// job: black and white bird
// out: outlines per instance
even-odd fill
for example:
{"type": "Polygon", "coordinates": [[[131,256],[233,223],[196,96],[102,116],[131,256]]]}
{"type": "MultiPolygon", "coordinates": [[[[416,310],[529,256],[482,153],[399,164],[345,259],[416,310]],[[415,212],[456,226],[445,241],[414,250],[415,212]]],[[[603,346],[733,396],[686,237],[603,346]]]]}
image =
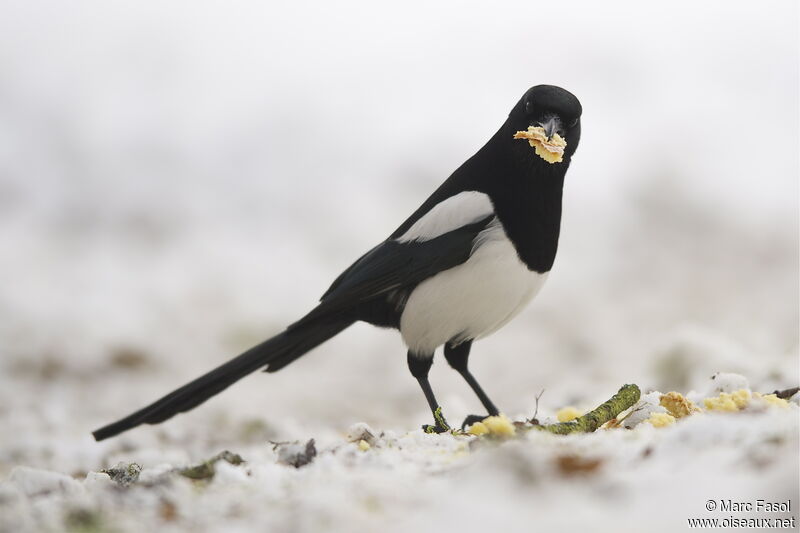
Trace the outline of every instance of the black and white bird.
{"type": "MultiPolygon", "coordinates": [[[[477,153],[462,164],[418,209],[387,238],[356,261],[335,280],[314,309],[280,333],[138,411],[93,433],[98,442],[142,424],[156,424],[195,407],[257,369],[276,372],[358,321],[398,329],[407,348],[408,367],[420,385],[434,417],[434,424],[425,426],[427,431],[440,432],[450,430],[428,380],[435,350],[442,345],[447,362],[464,377],[490,415],[500,414],[467,367],[472,342],[493,333],[518,314],[537,295],[554,263],[559,239],[564,178],[580,139],[581,104],[573,94],[557,86],[541,85],[530,88],[513,108],[503,125],[477,153]],[[515,133],[536,127],[549,142],[552,138],[562,141],[560,161],[551,163],[532,149],[533,143],[515,137],[515,133]]],[[[484,418],[471,415],[464,423],[484,418]]]]}

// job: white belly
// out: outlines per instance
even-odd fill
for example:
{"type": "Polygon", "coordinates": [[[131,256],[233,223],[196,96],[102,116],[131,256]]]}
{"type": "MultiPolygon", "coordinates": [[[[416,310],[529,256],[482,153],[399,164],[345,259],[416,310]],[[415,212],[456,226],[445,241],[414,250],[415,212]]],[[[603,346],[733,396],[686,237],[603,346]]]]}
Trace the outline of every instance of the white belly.
{"type": "Polygon", "coordinates": [[[514,248],[498,222],[478,236],[475,251],[465,263],[429,278],[416,287],[407,300],[400,322],[400,331],[404,341],[412,352],[422,355],[433,354],[434,350],[448,341],[456,342],[484,337],[497,330],[519,313],[538,292],[546,279],[547,275],[531,271],[520,261],[514,248]]]}

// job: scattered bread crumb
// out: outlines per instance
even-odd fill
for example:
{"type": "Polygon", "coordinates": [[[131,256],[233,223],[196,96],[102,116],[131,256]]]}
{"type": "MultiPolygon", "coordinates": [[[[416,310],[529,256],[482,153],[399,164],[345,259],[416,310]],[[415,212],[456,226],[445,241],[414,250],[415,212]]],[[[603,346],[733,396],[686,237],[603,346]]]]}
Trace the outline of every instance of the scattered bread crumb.
{"type": "Polygon", "coordinates": [[[504,414],[499,414],[501,415],[487,417],[482,422],[491,436],[506,437],[514,436],[516,432],[516,429],[511,420],[507,418],[504,414]]]}
{"type": "Polygon", "coordinates": [[[581,416],[583,413],[576,408],[571,406],[567,406],[557,411],[556,415],[558,422],[568,422],[573,420],[581,416]]]}
{"type": "Polygon", "coordinates": [[[770,406],[785,408],[789,407],[789,403],[786,399],[780,398],[775,394],[766,394],[766,395],[756,392],[752,395],[758,399],[770,406]]]}
{"type": "Polygon", "coordinates": [[[721,392],[718,396],[704,399],[704,404],[707,410],[714,411],[736,412],[749,407],[779,407],[784,408],[789,406],[789,402],[784,399],[780,398],[775,394],[762,394],[758,392],[751,393],[749,389],[740,389],[729,393],[721,392]],[[754,404],[753,400],[757,401],[758,405],[754,404]]]}
{"type": "Polygon", "coordinates": [[[734,401],[739,409],[742,409],[747,406],[750,401],[752,397],[750,390],[746,389],[741,389],[731,393],[734,401]]]}
{"type": "Polygon", "coordinates": [[[663,395],[660,398],[660,405],[664,407],[669,413],[671,415],[677,419],[688,416],[700,410],[695,404],[681,394],[673,391],[663,395]]]}
{"type": "Polygon", "coordinates": [[[652,426],[657,428],[669,426],[675,423],[676,419],[674,416],[668,413],[663,413],[653,412],[650,416],[645,422],[651,424],[652,426]]]}
{"type": "Polygon", "coordinates": [[[361,439],[363,440],[359,440],[358,445],[359,450],[363,451],[367,451],[371,448],[370,444],[365,440],[361,439]]]}
{"type": "Polygon", "coordinates": [[[721,392],[718,397],[707,398],[703,400],[706,410],[730,412],[734,412],[745,408],[749,403],[752,397],[751,391],[744,389],[740,389],[730,393],[721,392]]]}
{"type": "Polygon", "coordinates": [[[529,126],[527,131],[517,131],[512,138],[517,139],[524,139],[528,140],[531,147],[535,148],[535,153],[540,157],[551,164],[563,161],[564,149],[567,143],[560,135],[556,133],[549,139],[545,135],[544,128],[529,126]]]}
{"type": "Polygon", "coordinates": [[[718,397],[707,398],[703,400],[704,405],[707,410],[716,411],[722,411],[733,412],[738,411],[738,409],[730,394],[725,393],[721,393],[718,397]]]}
{"type": "Polygon", "coordinates": [[[467,432],[472,435],[479,436],[489,433],[489,429],[481,422],[476,422],[470,426],[467,432]]]}

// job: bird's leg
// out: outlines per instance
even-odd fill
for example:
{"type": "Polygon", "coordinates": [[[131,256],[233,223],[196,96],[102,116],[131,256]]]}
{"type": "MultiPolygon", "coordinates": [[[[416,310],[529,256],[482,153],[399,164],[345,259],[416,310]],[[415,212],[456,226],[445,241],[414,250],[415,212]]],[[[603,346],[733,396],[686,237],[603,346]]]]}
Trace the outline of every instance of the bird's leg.
{"type": "Polygon", "coordinates": [[[433,362],[433,354],[420,356],[409,351],[407,356],[409,368],[412,374],[418,381],[429,405],[435,421],[435,425],[424,425],[423,428],[427,433],[442,433],[450,430],[450,427],[444,417],[432,390],[428,378],[428,374],[433,362]]]}
{"type": "MultiPolygon", "coordinates": [[[[456,345],[449,343],[445,344],[444,351],[445,356],[449,364],[457,371],[461,374],[478,397],[490,416],[495,416],[499,415],[499,411],[483,390],[480,385],[468,369],[468,359],[471,347],[472,341],[465,341],[456,345]]],[[[474,423],[482,420],[485,416],[475,415],[468,415],[462,424],[462,429],[474,423]]]]}

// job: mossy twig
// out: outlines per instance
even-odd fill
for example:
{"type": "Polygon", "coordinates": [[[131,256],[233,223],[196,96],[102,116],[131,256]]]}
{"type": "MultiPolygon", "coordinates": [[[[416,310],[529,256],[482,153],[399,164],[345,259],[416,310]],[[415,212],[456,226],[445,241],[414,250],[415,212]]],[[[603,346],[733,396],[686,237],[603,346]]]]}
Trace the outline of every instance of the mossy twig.
{"type": "Polygon", "coordinates": [[[639,387],[634,384],[628,384],[621,387],[619,391],[610,399],[592,411],[572,421],[547,425],[535,425],[530,427],[561,435],[576,433],[584,433],[593,432],[603,424],[615,418],[622,412],[631,407],[639,401],[641,395],[639,387]]]}

